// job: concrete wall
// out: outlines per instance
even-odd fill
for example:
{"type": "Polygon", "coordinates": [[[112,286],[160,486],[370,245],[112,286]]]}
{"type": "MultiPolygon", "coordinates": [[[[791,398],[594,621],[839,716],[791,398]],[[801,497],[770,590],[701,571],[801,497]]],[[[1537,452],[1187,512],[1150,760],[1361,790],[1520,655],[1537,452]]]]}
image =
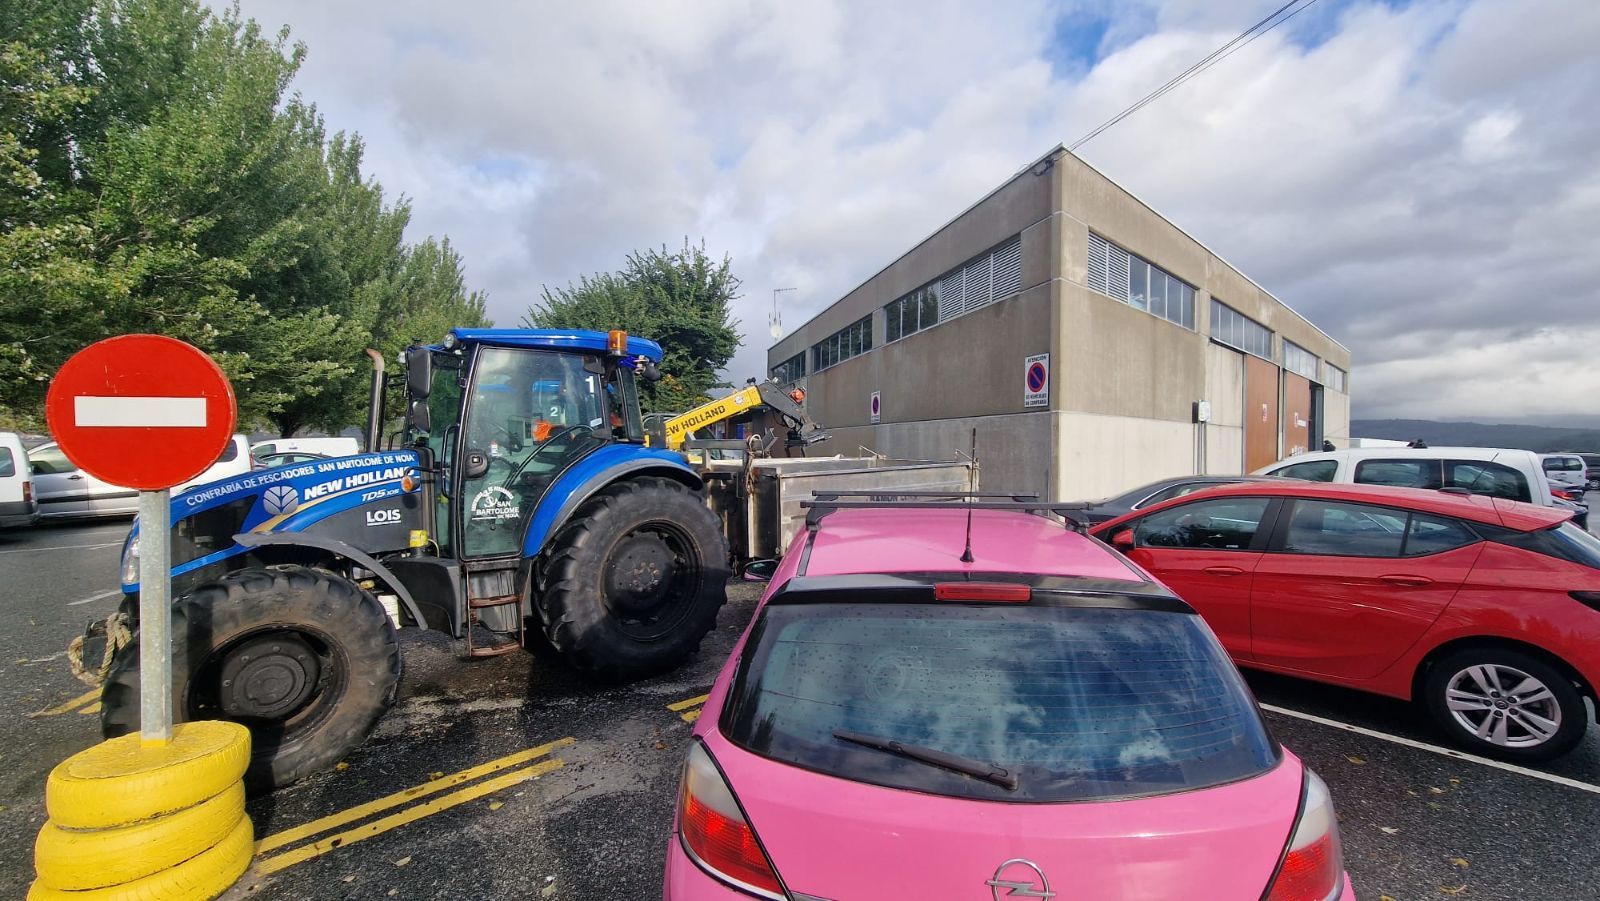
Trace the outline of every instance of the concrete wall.
{"type": "Polygon", "coordinates": [[[1072,500],[1104,498],[1162,477],[1195,473],[1196,427],[1193,423],[1079,412],[1058,413],[1059,473],[1055,479],[1057,499],[1072,500]]]}
{"type": "Polygon", "coordinates": [[[972,430],[978,429],[977,450],[982,490],[1036,494],[1044,491],[1052,474],[1047,472],[1054,431],[1052,424],[1053,413],[1044,412],[949,418],[941,420],[887,423],[878,427],[849,427],[830,430],[830,439],[808,449],[808,456],[836,455],[857,456],[860,447],[898,459],[929,460],[963,459],[971,452],[972,430]]]}
{"type": "Polygon", "coordinates": [[[1207,398],[1211,406],[1211,420],[1204,429],[1205,471],[1210,474],[1238,474],[1242,472],[1243,450],[1244,354],[1214,343],[1209,343],[1205,349],[1207,398]]]}
{"type": "Polygon", "coordinates": [[[1324,437],[1342,449],[1350,446],[1350,395],[1328,389],[1323,391],[1324,427],[1324,437]]]}
{"type": "Polygon", "coordinates": [[[1000,301],[831,367],[820,377],[807,378],[807,406],[814,419],[830,429],[870,425],[870,394],[879,390],[883,424],[955,418],[1023,411],[1023,359],[1028,355],[1050,351],[1050,285],[1041,283],[1008,300],[1000,301]]]}

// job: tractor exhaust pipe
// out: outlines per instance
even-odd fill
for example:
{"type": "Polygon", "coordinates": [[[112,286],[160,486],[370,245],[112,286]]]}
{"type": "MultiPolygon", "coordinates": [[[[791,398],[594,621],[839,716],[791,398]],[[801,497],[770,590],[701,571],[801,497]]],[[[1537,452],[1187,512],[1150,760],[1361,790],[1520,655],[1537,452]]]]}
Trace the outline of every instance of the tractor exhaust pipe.
{"type": "Polygon", "coordinates": [[[380,449],[381,432],[383,425],[385,382],[385,363],[382,353],[369,347],[365,352],[372,359],[373,371],[366,435],[365,450],[370,453],[380,449]]]}

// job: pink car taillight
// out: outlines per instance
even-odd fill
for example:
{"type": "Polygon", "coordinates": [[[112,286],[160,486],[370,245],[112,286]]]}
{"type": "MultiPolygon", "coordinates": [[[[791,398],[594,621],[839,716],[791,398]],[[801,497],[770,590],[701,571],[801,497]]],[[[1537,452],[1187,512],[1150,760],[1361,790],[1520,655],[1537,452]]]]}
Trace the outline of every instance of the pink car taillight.
{"type": "Polygon", "coordinates": [[[710,876],[760,897],[781,900],[786,897],[777,876],[730,789],[709,753],[697,741],[690,750],[684,771],[679,803],[679,822],[683,843],[691,858],[710,876]]]}
{"type": "Polygon", "coordinates": [[[1337,822],[1330,794],[1325,784],[1314,772],[1306,768],[1304,802],[1284,859],[1266,901],[1328,901],[1338,897],[1343,887],[1342,853],[1337,822]]]}

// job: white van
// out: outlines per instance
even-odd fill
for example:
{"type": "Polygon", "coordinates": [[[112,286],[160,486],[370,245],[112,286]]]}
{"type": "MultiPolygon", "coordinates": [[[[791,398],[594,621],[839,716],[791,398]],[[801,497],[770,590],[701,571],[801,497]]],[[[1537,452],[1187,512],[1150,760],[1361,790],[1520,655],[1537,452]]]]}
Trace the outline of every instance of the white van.
{"type": "MultiPolygon", "coordinates": [[[[34,479],[41,519],[68,519],[104,516],[129,516],[138,513],[138,491],[109,484],[81,470],[67,458],[56,443],[52,442],[33,449],[29,456],[31,473],[34,479]]],[[[194,479],[172,489],[173,495],[198,485],[249,472],[251,468],[247,437],[236,433],[214,464],[194,479]]]]}
{"type": "Polygon", "coordinates": [[[1375,447],[1300,454],[1258,470],[1259,474],[1326,482],[1356,483],[1431,489],[1461,489],[1470,493],[1521,501],[1549,507],[1556,506],[1546,474],[1538,455],[1528,450],[1466,447],[1375,447]]]}
{"type": "Polygon", "coordinates": [[[1542,454],[1541,459],[1542,467],[1549,481],[1556,487],[1584,489],[1588,486],[1587,466],[1583,458],[1575,454],[1542,454]]]}
{"type": "Polygon", "coordinates": [[[0,528],[27,526],[33,524],[39,518],[37,502],[35,498],[27,451],[16,433],[0,432],[0,528]]]}
{"type": "Polygon", "coordinates": [[[339,457],[360,454],[362,449],[359,439],[352,437],[311,437],[275,439],[258,442],[250,446],[250,455],[259,458],[275,454],[296,453],[312,454],[326,457],[339,457]]]}

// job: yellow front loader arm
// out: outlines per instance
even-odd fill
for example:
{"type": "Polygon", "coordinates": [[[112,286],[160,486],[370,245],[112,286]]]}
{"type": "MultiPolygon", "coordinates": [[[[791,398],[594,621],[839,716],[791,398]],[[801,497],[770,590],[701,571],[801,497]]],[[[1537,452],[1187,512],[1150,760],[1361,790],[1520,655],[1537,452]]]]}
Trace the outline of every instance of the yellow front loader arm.
{"type": "Polygon", "coordinates": [[[798,443],[802,446],[824,440],[827,436],[820,426],[811,420],[802,406],[803,392],[785,393],[776,381],[770,380],[758,383],[753,378],[747,386],[724,397],[707,403],[667,421],[663,426],[668,449],[680,450],[691,432],[731,417],[763,404],[774,411],[790,428],[790,440],[798,443]]]}
{"type": "Polygon", "coordinates": [[[664,426],[667,448],[673,450],[680,449],[690,433],[698,429],[731,417],[760,404],[762,400],[759,388],[753,385],[721,398],[709,402],[667,421],[664,426]]]}

